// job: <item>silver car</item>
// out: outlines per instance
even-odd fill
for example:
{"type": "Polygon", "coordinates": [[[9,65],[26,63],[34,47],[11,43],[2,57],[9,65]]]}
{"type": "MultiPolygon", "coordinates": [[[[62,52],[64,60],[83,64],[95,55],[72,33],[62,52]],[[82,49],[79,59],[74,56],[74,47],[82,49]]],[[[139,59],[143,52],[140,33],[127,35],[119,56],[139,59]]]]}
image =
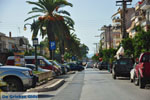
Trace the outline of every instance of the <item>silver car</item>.
{"type": "Polygon", "coordinates": [[[37,79],[37,77],[33,75],[32,70],[28,68],[13,66],[0,66],[0,79],[7,83],[8,87],[8,91],[14,92],[19,91],[24,91],[29,88],[34,87],[35,87],[37,79]]]}

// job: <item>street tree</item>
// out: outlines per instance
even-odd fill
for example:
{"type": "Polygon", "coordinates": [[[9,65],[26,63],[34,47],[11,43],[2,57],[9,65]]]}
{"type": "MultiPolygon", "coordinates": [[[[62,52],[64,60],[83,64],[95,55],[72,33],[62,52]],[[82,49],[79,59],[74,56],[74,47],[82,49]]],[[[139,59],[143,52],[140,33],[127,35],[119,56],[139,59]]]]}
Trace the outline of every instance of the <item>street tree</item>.
{"type": "MultiPolygon", "coordinates": [[[[55,41],[55,38],[57,38],[62,41],[63,41],[70,37],[70,30],[73,29],[74,22],[73,21],[69,16],[70,16],[70,13],[64,10],[59,9],[65,6],[70,6],[72,7],[73,5],[65,0],[38,0],[38,2],[27,1],[27,3],[37,6],[32,8],[32,11],[31,11],[27,14],[36,13],[35,15],[30,17],[25,20],[26,21],[30,19],[39,18],[35,20],[34,20],[32,24],[31,25],[31,29],[33,33],[33,34],[32,38],[36,37],[40,31],[40,35],[42,36],[43,39],[46,35],[48,37],[48,41],[55,41]]],[[[52,59],[52,50],[48,49],[50,50],[50,59],[52,59]]]]}

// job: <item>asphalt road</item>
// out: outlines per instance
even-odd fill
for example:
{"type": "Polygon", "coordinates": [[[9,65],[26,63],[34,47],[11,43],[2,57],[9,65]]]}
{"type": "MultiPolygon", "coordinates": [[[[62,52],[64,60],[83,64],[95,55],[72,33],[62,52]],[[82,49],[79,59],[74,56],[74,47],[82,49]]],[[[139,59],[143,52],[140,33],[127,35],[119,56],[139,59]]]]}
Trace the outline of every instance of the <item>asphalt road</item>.
{"type": "Polygon", "coordinates": [[[109,72],[105,71],[100,71],[97,69],[86,69],[85,71],[79,72],[75,74],[69,78],[66,79],[66,83],[61,88],[54,92],[47,93],[53,95],[47,100],[150,100],[150,87],[148,87],[145,89],[140,89],[128,80],[128,78],[118,78],[117,80],[113,80],[111,75],[109,72]]]}

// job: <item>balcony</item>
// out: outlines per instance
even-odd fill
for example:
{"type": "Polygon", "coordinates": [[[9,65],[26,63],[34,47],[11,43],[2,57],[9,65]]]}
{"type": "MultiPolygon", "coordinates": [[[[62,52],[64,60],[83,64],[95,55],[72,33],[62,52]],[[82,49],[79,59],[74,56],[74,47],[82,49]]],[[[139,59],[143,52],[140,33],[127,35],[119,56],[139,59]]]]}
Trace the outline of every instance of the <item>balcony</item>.
{"type": "Polygon", "coordinates": [[[138,2],[137,4],[136,2],[135,9],[136,10],[138,10],[140,7],[140,2],[138,2]]]}
{"type": "Polygon", "coordinates": [[[145,26],[150,25],[150,21],[148,20],[144,21],[141,23],[141,26],[145,26]]]}
{"type": "Polygon", "coordinates": [[[145,10],[150,8],[150,0],[144,0],[141,4],[141,9],[145,10]]]}
{"type": "Polygon", "coordinates": [[[113,23],[121,22],[121,18],[119,17],[115,17],[111,20],[113,20],[113,23]]]}

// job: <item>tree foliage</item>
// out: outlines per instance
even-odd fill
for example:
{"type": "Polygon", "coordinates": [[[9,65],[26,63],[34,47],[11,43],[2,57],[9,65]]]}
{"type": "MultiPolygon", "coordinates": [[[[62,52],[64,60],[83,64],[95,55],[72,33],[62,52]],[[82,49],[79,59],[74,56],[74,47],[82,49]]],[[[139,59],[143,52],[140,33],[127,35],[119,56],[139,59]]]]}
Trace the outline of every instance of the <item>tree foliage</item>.
{"type": "Polygon", "coordinates": [[[125,50],[125,55],[130,57],[132,54],[134,58],[139,57],[142,52],[146,52],[150,51],[150,42],[149,44],[150,38],[150,31],[147,31],[147,32],[143,30],[144,29],[140,26],[138,26],[133,29],[135,29],[137,33],[134,38],[127,38],[122,40],[122,43],[125,50]]]}

